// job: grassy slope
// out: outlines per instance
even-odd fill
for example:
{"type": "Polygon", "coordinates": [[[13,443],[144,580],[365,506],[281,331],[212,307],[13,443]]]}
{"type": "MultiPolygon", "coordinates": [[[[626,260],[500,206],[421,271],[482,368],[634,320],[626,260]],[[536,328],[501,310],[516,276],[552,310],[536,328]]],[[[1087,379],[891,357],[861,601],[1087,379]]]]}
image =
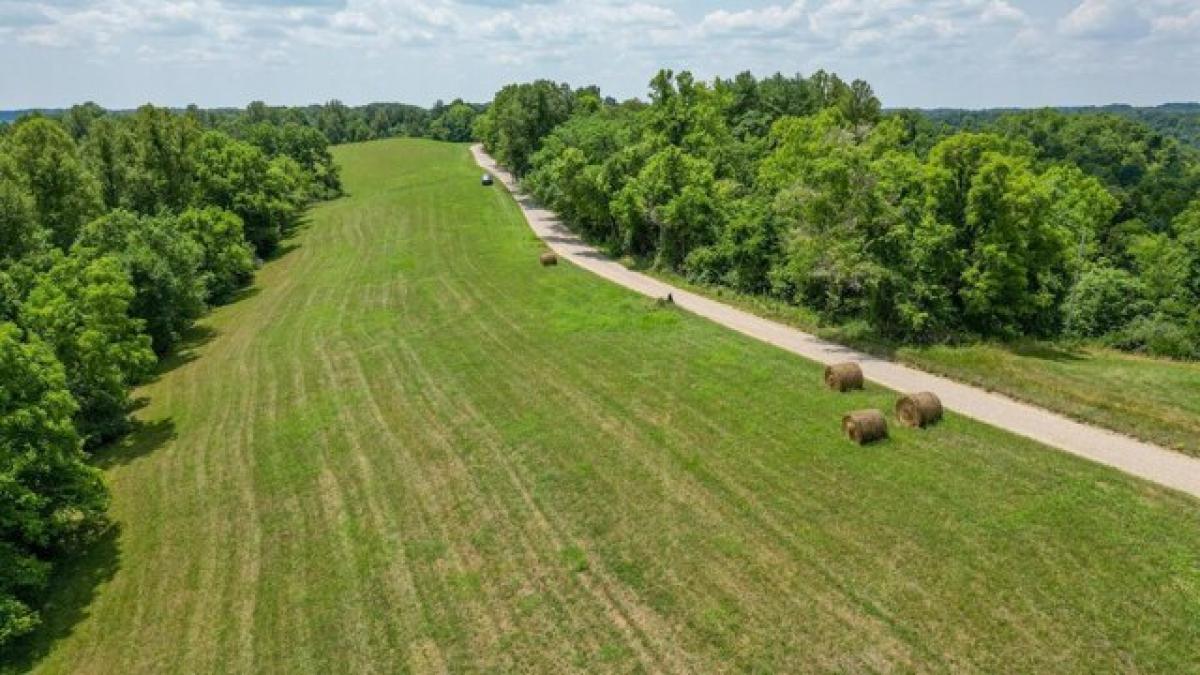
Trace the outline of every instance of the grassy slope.
{"type": "Polygon", "coordinates": [[[928,370],[999,391],[1067,414],[1075,418],[1127,433],[1196,456],[1200,456],[1200,364],[1172,362],[1098,349],[1069,350],[1037,345],[1009,347],[990,345],[978,345],[966,347],[935,347],[899,350],[897,358],[928,370]]]}
{"type": "Polygon", "coordinates": [[[1146,357],[1098,348],[1074,348],[1037,343],[1009,345],[983,344],[960,346],[904,347],[897,349],[844,334],[840,330],[820,327],[820,319],[810,311],[776,301],[693,284],[675,274],[643,270],[670,282],[742,308],[746,310],[845,343],[927,370],[1024,400],[1071,417],[1182,451],[1193,456],[1200,456],[1200,363],[1187,363],[1146,357]]]}
{"type": "Polygon", "coordinates": [[[1039,671],[1188,670],[1200,641],[1200,504],[954,416],[931,433],[899,430],[883,445],[858,450],[839,438],[838,417],[849,408],[891,405],[892,395],[876,388],[844,397],[821,390],[817,366],[618,289],[570,265],[544,271],[535,263],[539,248],[507,195],[481,187],[464,147],[400,140],[339,148],[351,197],[319,208],[293,252],[263,270],[257,294],[215,313],[208,323],[216,337],[146,391],[148,431],[107,457],[120,533],[67,580],[30,659],[45,672],[279,672],[532,670],[537,671],[903,669],[1039,671]]]}

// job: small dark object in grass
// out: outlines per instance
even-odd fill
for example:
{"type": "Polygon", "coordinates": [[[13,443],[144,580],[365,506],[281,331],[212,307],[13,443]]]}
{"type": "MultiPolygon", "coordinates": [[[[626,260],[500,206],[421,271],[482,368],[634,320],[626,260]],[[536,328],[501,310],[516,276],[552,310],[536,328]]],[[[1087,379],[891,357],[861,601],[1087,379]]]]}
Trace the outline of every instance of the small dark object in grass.
{"type": "Polygon", "coordinates": [[[540,264],[545,267],[556,266],[558,263],[558,258],[556,254],[552,252],[547,252],[540,255],[540,264]]]}
{"type": "Polygon", "coordinates": [[[938,397],[930,392],[922,392],[905,396],[899,399],[896,405],[896,416],[902,425],[912,428],[922,428],[939,422],[943,416],[943,406],[938,397]]]}
{"type": "Polygon", "coordinates": [[[846,392],[852,390],[861,390],[864,386],[864,378],[860,365],[851,362],[831,365],[825,369],[824,378],[826,384],[830,389],[840,392],[846,392]]]}
{"type": "Polygon", "coordinates": [[[862,410],[848,413],[843,418],[842,423],[843,431],[850,440],[860,445],[864,445],[887,438],[888,434],[887,422],[882,412],[875,410],[862,410]]]}

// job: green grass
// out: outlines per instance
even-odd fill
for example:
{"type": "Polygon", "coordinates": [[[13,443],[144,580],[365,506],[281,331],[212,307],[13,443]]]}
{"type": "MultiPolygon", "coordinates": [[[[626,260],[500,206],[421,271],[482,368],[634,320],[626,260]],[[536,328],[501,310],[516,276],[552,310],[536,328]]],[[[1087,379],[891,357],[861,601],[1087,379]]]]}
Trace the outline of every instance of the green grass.
{"type": "Polygon", "coordinates": [[[893,345],[853,326],[825,326],[813,311],[774,300],[690,282],[676,274],[639,267],[642,271],[692,291],[852,347],[1026,401],[1089,423],[1200,457],[1200,364],[1147,357],[1096,347],[1034,342],[1007,344],[985,343],[920,347],[893,345]]]}
{"type": "Polygon", "coordinates": [[[1200,457],[1200,363],[1183,363],[1137,356],[1104,349],[1059,347],[1045,344],[1009,345],[981,345],[959,347],[906,348],[896,352],[899,359],[925,369],[981,386],[1064,413],[1077,419],[1119,431],[1200,457]]]}
{"type": "Polygon", "coordinates": [[[849,408],[890,406],[894,395],[876,388],[843,397],[821,390],[818,366],[615,287],[569,264],[545,270],[536,263],[540,247],[503,191],[481,188],[465,147],[398,140],[338,148],[350,197],[318,207],[290,253],[263,269],[256,292],[213,314],[193,351],[145,391],[144,431],[104,456],[119,532],[60,579],[45,631],[10,660],[10,669],[92,673],[325,672],[990,671],[1020,672],[1195,671],[1200,632],[1200,503],[952,415],[931,432],[895,430],[891,441],[860,450],[839,437],[839,416],[849,408]]]}

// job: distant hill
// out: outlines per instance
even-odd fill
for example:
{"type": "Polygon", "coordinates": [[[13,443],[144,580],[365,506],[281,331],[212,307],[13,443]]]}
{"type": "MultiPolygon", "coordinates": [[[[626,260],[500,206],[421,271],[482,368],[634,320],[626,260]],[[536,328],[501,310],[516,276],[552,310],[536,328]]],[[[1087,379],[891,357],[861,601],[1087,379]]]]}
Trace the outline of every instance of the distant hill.
{"type": "MultiPolygon", "coordinates": [[[[1115,115],[1142,122],[1163,135],[1173,137],[1195,148],[1200,148],[1200,102],[1179,102],[1150,107],[1140,107],[1118,104],[1099,106],[1053,107],[1064,114],[1092,115],[1105,114],[1115,115]]],[[[1000,108],[977,110],[938,108],[918,111],[935,121],[944,123],[957,129],[976,129],[989,125],[1001,116],[1028,110],[1019,108],[1000,108]]]]}
{"type": "Polygon", "coordinates": [[[61,109],[25,109],[21,110],[0,110],[0,123],[5,123],[14,121],[23,116],[34,113],[41,113],[50,116],[62,114],[65,111],[61,109]]]}

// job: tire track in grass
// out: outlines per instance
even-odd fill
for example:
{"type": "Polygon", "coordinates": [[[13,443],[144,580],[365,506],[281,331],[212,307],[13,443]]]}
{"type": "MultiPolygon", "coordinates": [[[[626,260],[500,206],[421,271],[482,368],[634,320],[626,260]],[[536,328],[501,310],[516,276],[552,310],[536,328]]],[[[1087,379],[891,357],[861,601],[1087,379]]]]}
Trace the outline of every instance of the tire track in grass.
{"type": "MultiPolygon", "coordinates": [[[[357,359],[347,356],[345,370],[352,372],[356,379],[356,390],[366,391],[368,395],[365,406],[361,406],[370,417],[370,425],[379,431],[390,447],[399,450],[404,446],[391,431],[382,412],[373,387],[367,377],[362,364],[363,350],[357,350],[357,359]]],[[[497,646],[494,640],[511,630],[501,609],[502,605],[494,595],[483,602],[472,602],[476,607],[474,613],[488,615],[493,628],[483,631],[483,635],[491,639],[489,643],[475,646],[476,650],[486,650],[485,653],[495,653],[497,646]]],[[[468,489],[449,489],[424,491],[426,499],[434,500],[436,495],[467,494],[473,503],[472,512],[477,513],[484,511],[479,506],[482,501],[477,482],[473,480],[471,473],[461,462],[454,462],[452,480],[468,489]]],[[[483,560],[476,550],[464,541],[455,551],[456,559],[455,566],[460,578],[467,578],[483,568],[483,560]]],[[[429,525],[430,519],[425,517],[424,530],[440,529],[441,540],[449,542],[463,541],[461,537],[447,528],[443,518],[431,519],[441,524],[435,528],[429,525]]],[[[396,463],[390,462],[375,466],[372,472],[394,469],[396,463]]],[[[453,448],[447,444],[443,448],[449,458],[454,458],[453,448]]],[[[427,485],[434,482],[427,477],[422,477],[416,484],[427,485]]],[[[420,470],[411,467],[405,474],[421,476],[420,470]]],[[[390,482],[399,482],[402,478],[389,473],[390,482]]],[[[441,512],[449,511],[448,505],[440,505],[441,512]]],[[[489,593],[494,589],[484,584],[483,589],[489,593]]],[[[467,529],[472,529],[470,524],[465,524],[467,529]]]]}
{"type": "MultiPolygon", "coordinates": [[[[576,576],[576,581],[597,601],[604,607],[610,621],[625,634],[627,644],[637,652],[645,667],[662,670],[667,663],[674,661],[676,671],[683,670],[677,666],[682,662],[681,658],[666,658],[660,653],[656,653],[646,650],[649,645],[660,651],[667,649],[664,640],[651,638],[643,624],[652,621],[652,609],[637,606],[637,602],[627,594],[622,594],[615,589],[616,583],[608,574],[601,571],[599,565],[593,563],[593,568],[576,576]],[[632,612],[630,606],[637,607],[632,612]]],[[[496,463],[505,468],[510,483],[520,496],[525,506],[534,517],[534,522],[559,552],[567,549],[566,542],[571,541],[573,546],[583,543],[567,536],[561,526],[554,524],[533,498],[527,486],[527,478],[515,471],[513,464],[501,457],[496,463]]],[[[489,332],[488,321],[478,315],[475,320],[477,330],[499,344],[505,343],[489,332]]],[[[461,401],[442,400],[436,404],[443,409],[451,409],[465,404],[461,401]]],[[[478,427],[488,428],[491,424],[472,408],[471,412],[478,427]]],[[[589,556],[590,561],[596,563],[593,556],[589,556]]],[[[527,372],[531,363],[525,363],[527,372]]],[[[451,375],[447,373],[446,378],[450,379],[451,375]]]]}
{"type": "MultiPolygon", "coordinates": [[[[526,579],[532,574],[535,585],[552,595],[560,620],[572,626],[571,633],[575,641],[568,646],[577,649],[581,643],[591,649],[600,649],[591,628],[578,623],[579,616],[565,610],[571,603],[548,581],[544,562],[557,554],[558,548],[539,551],[530,536],[524,521],[515,521],[513,511],[494,488],[487,487],[480,479],[475,484],[481,492],[489,496],[493,513],[508,523],[506,541],[519,541],[525,553],[528,564],[524,571],[526,579]]],[[[415,365],[420,359],[411,349],[407,350],[409,362],[408,374],[415,380],[420,402],[419,409],[427,427],[437,429],[432,439],[444,453],[453,456],[458,445],[448,433],[442,430],[440,415],[446,410],[438,378],[433,377],[424,367],[415,365]]],[[[548,626],[550,634],[557,632],[561,625],[553,624],[548,626]]],[[[394,373],[398,373],[394,364],[389,363],[388,368],[394,373]]],[[[575,652],[575,658],[582,657],[581,653],[575,652]]]]}
{"type": "MultiPolygon", "coordinates": [[[[335,364],[336,355],[331,355],[329,343],[320,338],[316,352],[323,374],[324,390],[334,398],[335,416],[338,423],[329,433],[331,438],[341,439],[348,451],[338,464],[337,479],[349,502],[362,512],[354,516],[355,531],[370,532],[381,538],[394,531],[394,524],[383,515],[376,496],[380,492],[372,477],[373,470],[365,456],[361,439],[355,431],[356,421],[350,413],[350,405],[358,405],[343,396],[342,372],[335,364]]],[[[402,627],[392,620],[393,614],[377,605],[378,594],[361,595],[360,600],[366,611],[381,620],[370,621],[365,627],[372,643],[387,656],[382,662],[394,660],[399,650],[394,644],[389,648],[391,633],[402,633],[402,627]]],[[[350,546],[358,577],[370,577],[370,551],[363,551],[364,544],[354,539],[350,546]]],[[[385,592],[391,600],[396,600],[388,587],[385,592]]],[[[339,312],[345,316],[345,304],[339,312]]]]}
{"type": "MultiPolygon", "coordinates": [[[[848,628],[853,626],[861,630],[862,616],[847,616],[843,607],[841,611],[848,628]]],[[[639,417],[651,428],[663,428],[660,420],[651,420],[645,413],[636,412],[634,417],[639,417]]],[[[661,465],[652,467],[645,465],[647,469],[651,469],[666,482],[672,473],[661,465]]],[[[490,332],[486,323],[481,321],[481,328],[483,332],[491,337],[497,346],[502,348],[507,344],[490,332]]],[[[468,251],[460,251],[459,255],[455,256],[455,260],[469,261],[475,259],[468,251]]],[[[555,387],[560,395],[575,397],[577,393],[560,386],[555,387]]],[[[840,607],[832,598],[825,598],[824,605],[831,610],[840,607]]],[[[692,505],[702,505],[706,500],[698,494],[693,495],[698,498],[692,501],[692,505]]],[[[645,410],[654,410],[653,406],[634,407],[631,412],[645,410]]],[[[560,379],[564,381],[578,382],[586,381],[568,376],[560,379]]],[[[502,319],[510,316],[509,312],[497,312],[496,314],[502,319]]],[[[465,307],[471,305],[460,298],[458,303],[465,307]]],[[[558,381],[554,378],[542,378],[542,381],[551,382],[558,381]]],[[[593,368],[592,371],[607,372],[604,368],[593,368]]],[[[515,323],[509,321],[508,323],[516,328],[515,323]]],[[[496,295],[501,298],[507,297],[503,295],[496,295]]],[[[713,429],[712,424],[707,425],[713,429]]],[[[588,396],[584,396],[585,401],[588,396]]]]}
{"type": "Polygon", "coordinates": [[[254,363],[258,366],[252,370],[244,360],[241,371],[242,381],[252,383],[239,415],[240,427],[232,459],[237,490],[238,507],[235,514],[240,531],[235,534],[237,545],[230,570],[231,588],[236,589],[226,605],[223,614],[234,619],[225,623],[232,632],[233,638],[223,640],[226,654],[231,656],[238,672],[251,672],[255,661],[255,635],[254,616],[259,597],[263,538],[257,493],[255,489],[254,466],[251,456],[259,447],[257,431],[261,416],[258,411],[274,409],[276,384],[273,378],[265,376],[264,365],[271,360],[265,349],[256,349],[252,354],[254,363]]]}
{"type": "MultiPolygon", "coordinates": [[[[352,451],[351,459],[361,498],[365,502],[370,518],[371,530],[393,541],[396,534],[402,531],[396,520],[395,512],[379,503],[376,495],[384,493],[375,478],[379,468],[365,454],[363,439],[354,431],[358,426],[358,419],[351,414],[351,407],[343,398],[339,398],[338,415],[342,432],[352,451]]],[[[411,578],[397,586],[394,582],[387,585],[386,593],[393,604],[420,608],[420,601],[411,578]]],[[[389,626],[392,630],[376,639],[390,643],[393,655],[404,653],[408,643],[415,639],[416,630],[406,630],[404,625],[388,621],[389,626]],[[391,635],[400,636],[399,642],[392,639],[391,635]]],[[[326,379],[332,392],[342,390],[337,381],[346,374],[347,366],[335,364],[327,349],[321,349],[326,379]]],[[[398,554],[403,555],[403,545],[398,554]]],[[[353,356],[346,356],[347,360],[352,360],[353,356]]]]}
{"type": "MultiPolygon", "coordinates": [[[[573,546],[579,546],[589,561],[589,570],[576,576],[576,580],[593,598],[601,601],[611,622],[625,635],[627,644],[639,655],[645,667],[662,667],[665,640],[652,638],[643,623],[662,620],[653,611],[641,605],[635,594],[630,594],[623,584],[618,587],[610,576],[600,570],[596,557],[587,549],[583,540],[566,536],[562,526],[552,523],[528,490],[527,480],[514,471],[512,462],[502,459],[497,463],[506,469],[508,478],[542,530],[553,534],[552,541],[559,552],[567,550],[566,541],[571,540],[573,546]],[[592,575],[600,584],[593,583],[592,575]],[[648,646],[656,651],[645,651],[648,646]]],[[[497,312],[494,305],[488,308],[488,315],[470,310],[486,305],[474,298],[466,287],[453,285],[443,276],[444,293],[454,299],[461,313],[473,321],[477,333],[488,338],[496,350],[513,354],[513,343],[498,335],[492,326],[504,323],[520,335],[522,329],[507,317],[506,312],[497,312]]],[[[509,358],[508,363],[523,363],[525,372],[514,376],[510,381],[530,380],[545,382],[557,382],[555,377],[530,377],[530,371],[540,359],[509,358]]],[[[462,236],[455,236],[449,246],[444,241],[434,249],[457,251],[450,259],[456,261],[471,261],[473,251],[464,250],[462,236]]],[[[491,424],[472,407],[470,411],[476,425],[491,430],[491,424]]],[[[555,386],[562,394],[571,395],[575,393],[562,386],[555,386]]],[[[454,403],[446,400],[441,405],[448,406],[454,403]]],[[[497,437],[495,447],[501,445],[497,437]]]]}
{"type": "MultiPolygon", "coordinates": [[[[346,365],[339,365],[339,370],[350,372],[357,378],[357,390],[367,392],[367,407],[372,411],[371,424],[386,432],[386,425],[381,425],[381,415],[373,391],[360,364],[364,352],[372,351],[369,346],[362,350],[357,350],[358,358],[346,356],[346,365]]],[[[478,557],[471,549],[455,549],[452,563],[458,579],[470,578],[471,570],[479,567],[478,557]]],[[[477,607],[470,613],[477,617],[491,614],[491,621],[496,624],[496,605],[489,603],[472,603],[477,607]]],[[[439,523],[436,527],[442,530],[442,540],[453,543],[456,539],[451,536],[442,518],[426,518],[422,529],[431,530],[430,522],[439,523]]],[[[423,500],[444,511],[448,510],[447,505],[440,504],[439,491],[420,490],[423,500]]],[[[368,336],[363,330],[356,330],[357,323],[351,322],[346,337],[361,336],[366,346],[376,342],[375,336],[368,336]]],[[[374,464],[362,472],[364,476],[369,476],[384,468],[386,464],[374,464]]],[[[433,474],[424,474],[425,478],[414,482],[420,487],[433,481],[433,474]]],[[[496,635],[500,631],[494,630],[474,631],[473,635],[496,635]]],[[[476,645],[476,652],[485,652],[491,645],[476,645]]],[[[456,494],[457,490],[443,490],[440,495],[456,494]]],[[[370,253],[378,254],[380,248],[376,247],[370,253]]],[[[392,438],[394,447],[401,448],[392,438]]],[[[358,313],[365,313],[360,305],[358,313]]],[[[414,473],[410,470],[407,474],[410,478],[414,473]]],[[[388,527],[395,528],[394,522],[388,527]]],[[[365,251],[359,255],[367,255],[365,251]]],[[[456,623],[462,619],[455,619],[456,623]]]]}
{"type": "MultiPolygon", "coordinates": [[[[348,641],[341,651],[347,657],[352,671],[360,673],[373,673],[377,671],[368,636],[370,625],[362,608],[368,605],[359,573],[354,543],[347,532],[352,516],[348,502],[349,494],[332,463],[334,446],[324,425],[319,423],[313,432],[320,448],[317,478],[318,496],[316,503],[321,525],[319,531],[333,534],[333,553],[338,578],[349,596],[340,602],[340,618],[335,636],[348,641]]],[[[320,360],[325,358],[321,337],[313,335],[312,348],[320,360]]],[[[316,377],[316,391],[324,391],[322,380],[318,373],[316,377]]],[[[327,584],[332,580],[323,580],[327,584]]]]}
{"type": "MultiPolygon", "coordinates": [[[[320,498],[326,496],[322,479],[328,446],[317,427],[298,440],[304,446],[297,448],[304,461],[312,462],[314,475],[311,480],[290,480],[284,503],[288,522],[284,545],[274,565],[284,596],[277,609],[282,623],[288,630],[274,632],[303,637],[275,647],[288,650],[276,662],[292,662],[292,649],[300,652],[309,673],[323,672],[322,662],[329,654],[317,651],[332,637],[328,631],[315,625],[319,617],[307,610],[309,596],[318,588],[331,581],[321,573],[328,561],[316,558],[325,552],[316,543],[336,550],[336,542],[323,541],[317,533],[331,533],[326,510],[320,498]]],[[[311,358],[309,318],[317,299],[324,291],[323,287],[311,287],[311,277],[302,302],[296,302],[295,325],[291,331],[288,351],[291,355],[289,366],[294,414],[311,415],[314,401],[310,393],[308,370],[311,358]]],[[[287,471],[286,465],[296,460],[289,456],[290,448],[279,448],[272,456],[271,475],[287,471]]],[[[339,572],[336,579],[344,579],[339,572]]]]}
{"type": "MultiPolygon", "coordinates": [[[[190,455],[195,463],[195,490],[198,509],[196,530],[202,534],[197,539],[192,558],[198,566],[196,582],[190,586],[191,611],[186,618],[183,639],[185,661],[201,664],[202,669],[212,671],[215,666],[215,660],[221,652],[217,649],[215,627],[219,624],[220,608],[227,594],[233,593],[228,585],[219,581],[224,579],[221,573],[233,556],[237,540],[232,534],[234,515],[219,505],[226,496],[231,478],[231,456],[236,453],[237,434],[230,423],[235,416],[241,421],[245,416],[235,414],[235,409],[244,408],[248,393],[240,387],[235,394],[221,399],[222,411],[216,423],[207,425],[206,433],[190,455]],[[213,439],[220,439],[224,442],[218,447],[213,439]]],[[[226,363],[240,376],[246,367],[244,344],[234,345],[226,363]]],[[[210,373],[209,377],[219,377],[219,373],[210,373]]]]}

